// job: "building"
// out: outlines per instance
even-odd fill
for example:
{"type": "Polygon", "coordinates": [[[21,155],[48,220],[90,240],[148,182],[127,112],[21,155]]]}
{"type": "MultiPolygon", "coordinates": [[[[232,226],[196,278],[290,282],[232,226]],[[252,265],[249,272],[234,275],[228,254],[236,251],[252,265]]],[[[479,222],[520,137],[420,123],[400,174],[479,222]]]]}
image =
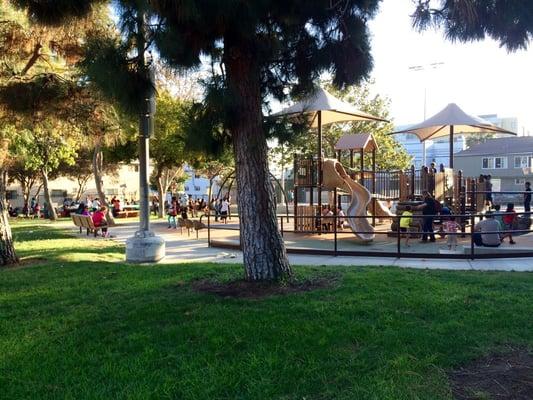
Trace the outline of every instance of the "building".
{"type": "MultiPolygon", "coordinates": [[[[188,195],[192,199],[202,199],[208,201],[209,191],[209,179],[205,177],[199,176],[196,172],[191,166],[185,165],[184,170],[188,177],[184,183],[183,189],[184,193],[188,195]]],[[[218,178],[213,179],[212,196],[216,196],[219,190],[219,185],[220,183],[218,178]]]]}
{"type": "Polygon", "coordinates": [[[532,167],[533,149],[533,137],[527,136],[519,136],[517,137],[506,137],[490,139],[483,143],[477,144],[472,146],[468,149],[460,152],[455,155],[455,167],[463,172],[465,176],[491,175],[493,187],[493,191],[519,191],[523,190],[525,181],[533,181],[532,167]]]}
{"type": "MultiPolygon", "coordinates": [[[[395,140],[399,143],[406,149],[407,153],[413,157],[413,164],[417,169],[424,165],[428,165],[433,162],[434,162],[438,165],[442,164],[447,166],[449,162],[449,138],[442,138],[434,140],[430,140],[426,141],[426,163],[423,162],[423,146],[417,136],[413,134],[403,133],[401,134],[394,135],[395,140]]],[[[465,137],[461,135],[454,136],[454,153],[460,152],[466,148],[466,142],[465,137]]],[[[406,127],[398,127],[397,130],[403,129],[406,127]]]]}
{"type": "MultiPolygon", "coordinates": [[[[138,174],[139,168],[138,161],[133,163],[120,165],[116,174],[103,176],[103,186],[105,195],[109,197],[116,196],[120,198],[124,203],[125,201],[138,200],[139,194],[139,178],[138,174]]],[[[49,182],[49,187],[53,205],[56,207],[62,205],[65,198],[74,199],[79,187],[75,179],[71,179],[66,177],[61,177],[49,182]]],[[[20,186],[16,181],[7,187],[6,195],[12,206],[22,208],[24,204],[23,194],[20,186]]],[[[94,177],[91,175],[83,192],[80,200],[83,201],[88,197],[93,198],[98,197],[94,177]]],[[[39,188],[39,182],[37,182],[30,192],[30,199],[35,196],[38,203],[42,205],[45,201],[42,188],[39,188]]]]}
{"type": "MultiPolygon", "coordinates": [[[[415,135],[411,134],[399,134],[394,137],[399,143],[403,145],[409,155],[413,156],[413,163],[417,169],[425,164],[427,165],[434,161],[438,165],[442,164],[446,167],[449,163],[449,138],[445,137],[434,140],[430,140],[426,141],[426,160],[424,164],[423,159],[423,145],[415,135]]],[[[510,131],[518,133],[518,119],[515,117],[500,117],[496,114],[488,114],[477,116],[497,126],[510,131]]],[[[456,132],[454,139],[454,154],[465,150],[467,145],[466,137],[460,134],[460,132],[456,132]]],[[[409,128],[412,124],[395,127],[395,130],[399,131],[409,128]]],[[[504,136],[496,134],[494,137],[499,137],[504,136]]]]}

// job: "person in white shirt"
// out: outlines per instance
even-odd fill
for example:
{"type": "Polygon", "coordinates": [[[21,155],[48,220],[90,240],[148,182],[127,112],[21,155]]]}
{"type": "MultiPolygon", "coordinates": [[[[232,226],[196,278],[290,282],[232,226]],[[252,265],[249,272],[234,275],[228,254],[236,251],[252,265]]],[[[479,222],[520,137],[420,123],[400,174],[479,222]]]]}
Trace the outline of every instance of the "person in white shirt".
{"type": "Polygon", "coordinates": [[[221,218],[224,222],[226,225],[227,221],[228,214],[229,208],[229,201],[225,199],[223,199],[220,208],[220,212],[221,218]]]}

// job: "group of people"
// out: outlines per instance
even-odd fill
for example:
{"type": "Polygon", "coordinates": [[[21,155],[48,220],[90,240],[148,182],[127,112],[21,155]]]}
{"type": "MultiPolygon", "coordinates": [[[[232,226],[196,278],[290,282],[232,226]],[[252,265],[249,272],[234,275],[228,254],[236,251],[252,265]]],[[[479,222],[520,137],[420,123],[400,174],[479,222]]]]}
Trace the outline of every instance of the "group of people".
{"type": "MultiPolygon", "coordinates": [[[[441,222],[441,228],[437,233],[447,237],[447,245],[449,250],[455,250],[457,245],[457,237],[462,228],[462,226],[452,214],[448,207],[442,205],[427,191],[423,193],[424,199],[422,204],[417,206],[407,206],[401,215],[399,227],[400,232],[406,233],[405,244],[408,248],[411,234],[415,229],[413,225],[413,211],[417,210],[422,211],[422,236],[421,243],[436,242],[434,226],[434,222],[436,215],[440,216],[441,222]]],[[[510,244],[515,244],[512,234],[516,229],[518,221],[518,216],[514,208],[514,203],[508,203],[505,211],[501,211],[500,205],[493,205],[492,210],[488,211],[484,214],[485,218],[477,223],[473,228],[473,240],[476,246],[497,247],[508,237],[510,244]]],[[[530,212],[531,192],[529,181],[527,182],[524,197],[524,204],[525,212],[530,212]]]]}
{"type": "Polygon", "coordinates": [[[494,205],[492,210],[487,211],[484,215],[485,218],[477,223],[474,228],[474,236],[473,240],[476,246],[493,247],[498,247],[503,242],[505,238],[509,238],[509,243],[513,244],[517,243],[513,239],[512,235],[518,224],[518,215],[514,209],[514,203],[508,203],[506,210],[502,212],[500,205],[494,205]]]}
{"type": "Polygon", "coordinates": [[[231,206],[230,197],[227,193],[223,198],[217,198],[213,197],[210,202],[209,208],[214,211],[215,215],[215,221],[220,221],[227,225],[228,218],[231,219],[230,206],[231,206]]]}
{"type": "MultiPolygon", "coordinates": [[[[327,231],[332,231],[335,223],[334,218],[335,214],[330,205],[327,204],[322,206],[322,209],[320,213],[322,226],[321,225],[322,231],[329,232],[327,231]]],[[[337,215],[336,224],[338,229],[343,230],[344,226],[346,222],[345,214],[341,207],[337,207],[337,215]]],[[[318,218],[317,220],[317,229],[318,227],[318,218]]]]}
{"type": "Polygon", "coordinates": [[[95,227],[101,229],[103,237],[109,237],[108,226],[109,225],[106,216],[107,210],[106,206],[101,205],[97,208],[95,208],[94,200],[91,204],[91,207],[83,202],[79,204],[78,208],[75,213],[81,215],[90,216],[92,220],[95,227]]]}

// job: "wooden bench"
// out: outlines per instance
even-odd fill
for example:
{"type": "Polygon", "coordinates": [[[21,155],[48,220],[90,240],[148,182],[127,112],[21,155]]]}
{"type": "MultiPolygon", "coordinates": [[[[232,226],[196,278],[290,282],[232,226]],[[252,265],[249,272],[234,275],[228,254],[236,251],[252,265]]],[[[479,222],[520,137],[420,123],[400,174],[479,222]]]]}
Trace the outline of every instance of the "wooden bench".
{"type": "Polygon", "coordinates": [[[139,211],[137,210],[130,210],[126,211],[122,211],[116,212],[115,217],[117,218],[121,218],[138,217],[139,215],[139,211]]]}
{"type": "Polygon", "coordinates": [[[87,215],[71,214],[72,219],[75,226],[79,227],[80,234],[82,233],[82,229],[85,228],[87,233],[88,236],[89,234],[90,233],[94,233],[95,238],[97,235],[99,229],[100,231],[100,228],[95,227],[91,216],[87,215]]]}

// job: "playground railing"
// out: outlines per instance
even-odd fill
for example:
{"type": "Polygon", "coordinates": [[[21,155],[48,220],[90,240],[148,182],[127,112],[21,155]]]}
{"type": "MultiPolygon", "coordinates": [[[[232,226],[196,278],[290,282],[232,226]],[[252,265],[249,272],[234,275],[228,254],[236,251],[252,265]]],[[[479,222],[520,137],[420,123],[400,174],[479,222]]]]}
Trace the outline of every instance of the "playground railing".
{"type": "MultiPolygon", "coordinates": [[[[316,222],[315,229],[302,232],[294,232],[294,219],[310,217],[277,214],[277,220],[280,233],[284,238],[286,247],[288,253],[319,255],[384,257],[399,258],[448,259],[479,259],[533,257],[533,246],[529,245],[523,246],[519,243],[513,246],[487,247],[476,247],[474,240],[474,227],[479,220],[486,216],[482,214],[420,215],[411,216],[415,220],[430,217],[436,220],[453,217],[471,229],[457,232],[446,232],[434,230],[434,235],[455,235],[462,241],[457,244],[458,251],[452,252],[447,251],[441,252],[435,246],[431,246],[426,250],[425,245],[407,247],[402,242],[406,235],[411,235],[414,244],[424,232],[420,231],[401,232],[400,227],[401,216],[383,217],[394,222],[395,229],[358,231],[357,234],[374,234],[375,238],[373,242],[357,244],[355,235],[350,228],[340,229],[338,221],[352,219],[366,219],[370,225],[372,217],[366,216],[315,216],[316,222]],[[490,252],[485,251],[490,248],[490,252]]],[[[241,249],[240,238],[239,215],[232,215],[232,219],[228,224],[214,223],[213,217],[208,218],[208,246],[215,247],[237,249],[241,249]]],[[[483,234],[496,233],[505,238],[509,233],[513,236],[527,234],[533,232],[528,222],[527,228],[504,229],[483,234]]],[[[517,212],[519,219],[523,216],[525,220],[531,216],[529,212],[517,212]]],[[[447,245],[445,240],[437,239],[442,250],[446,250],[447,245]]]]}

